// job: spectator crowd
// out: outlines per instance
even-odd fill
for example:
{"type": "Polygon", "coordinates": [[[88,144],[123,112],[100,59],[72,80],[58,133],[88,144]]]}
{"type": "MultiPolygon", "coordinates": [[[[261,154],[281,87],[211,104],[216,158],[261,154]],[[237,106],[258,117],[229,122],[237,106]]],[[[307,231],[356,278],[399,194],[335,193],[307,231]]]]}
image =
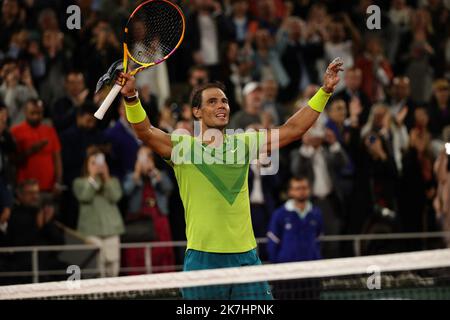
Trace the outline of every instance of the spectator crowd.
{"type": "MultiPolygon", "coordinates": [[[[445,143],[450,142],[450,2],[443,0],[322,0],[188,0],[176,2],[186,15],[186,36],[181,46],[169,60],[136,75],[140,98],[152,124],[169,133],[180,127],[194,133],[189,96],[192,87],[210,81],[221,81],[226,85],[231,111],[230,129],[273,128],[283,123],[309,100],[320,86],[326,66],[336,57],[341,57],[346,65],[341,80],[324,113],[300,141],[280,151],[280,170],[274,175],[261,175],[259,165],[252,165],[248,176],[254,233],[258,238],[268,235],[269,243],[261,251],[262,258],[274,262],[347,256],[351,248],[336,243],[317,248],[317,236],[368,233],[450,231],[449,169],[445,143]],[[366,24],[368,5],[380,6],[381,29],[369,29],[366,24]],[[292,241],[289,247],[280,247],[283,241],[292,241]]],[[[106,275],[118,276],[120,267],[129,268],[124,274],[138,274],[134,269],[145,265],[145,249],[119,249],[120,242],[135,242],[185,240],[184,211],[173,172],[166,163],[138,140],[126,119],[123,102],[119,98],[101,122],[93,116],[103,97],[95,92],[97,81],[122,54],[122,27],[138,1],[116,0],[1,0],[0,31],[0,246],[26,246],[64,243],[60,225],[70,228],[103,247],[101,259],[106,275]],[[81,30],[68,30],[66,7],[77,4],[81,11],[81,30]]],[[[169,270],[183,259],[183,251],[161,247],[151,251],[153,266],[169,270]]],[[[30,270],[29,256],[16,254],[0,260],[0,271],[30,270]]],[[[407,241],[402,249],[416,250],[431,246],[450,245],[448,237],[441,243],[407,241]]],[[[362,248],[365,253],[388,252],[395,249],[384,243],[366,242],[362,248]]],[[[43,268],[56,268],[58,264],[53,254],[42,259],[43,268]]]]}

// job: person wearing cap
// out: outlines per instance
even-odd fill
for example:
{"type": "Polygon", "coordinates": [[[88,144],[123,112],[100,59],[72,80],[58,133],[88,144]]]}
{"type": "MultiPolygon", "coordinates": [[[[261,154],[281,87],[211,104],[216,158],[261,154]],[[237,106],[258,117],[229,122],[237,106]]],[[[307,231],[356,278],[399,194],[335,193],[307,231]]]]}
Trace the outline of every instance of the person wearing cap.
{"type": "MultiPolygon", "coordinates": [[[[304,107],[299,110],[282,125],[277,128],[259,131],[230,133],[227,127],[229,123],[230,108],[224,85],[217,83],[207,83],[194,88],[191,97],[192,113],[199,123],[201,131],[193,136],[186,132],[176,132],[168,134],[152,126],[139,100],[134,77],[128,74],[120,73],[116,83],[125,83],[121,91],[125,101],[127,118],[140,139],[169,163],[174,170],[185,212],[187,244],[184,263],[184,271],[246,266],[261,265],[261,261],[258,256],[256,239],[252,228],[248,179],[250,165],[267,157],[268,153],[300,139],[318,119],[340,79],[339,72],[343,70],[343,61],[337,58],[328,67],[323,79],[323,85],[304,107]]],[[[273,298],[269,284],[265,282],[194,288],[183,288],[182,293],[184,299],[258,299],[269,300],[273,298]]],[[[245,109],[254,108],[260,111],[260,98],[252,96],[254,104],[245,109]]],[[[246,90],[247,95],[255,94],[259,85],[254,85],[246,90]]]]}
{"type": "Polygon", "coordinates": [[[248,126],[256,124],[261,124],[261,117],[263,97],[263,92],[262,87],[259,82],[251,82],[245,85],[242,93],[244,98],[244,102],[243,109],[235,113],[232,117],[230,123],[228,127],[232,129],[246,129],[248,126]]]}
{"type": "Polygon", "coordinates": [[[433,84],[433,96],[429,105],[428,110],[430,118],[430,130],[432,134],[433,138],[440,138],[443,128],[450,123],[450,96],[449,92],[450,88],[449,81],[444,78],[441,79],[437,79],[433,84]]]}

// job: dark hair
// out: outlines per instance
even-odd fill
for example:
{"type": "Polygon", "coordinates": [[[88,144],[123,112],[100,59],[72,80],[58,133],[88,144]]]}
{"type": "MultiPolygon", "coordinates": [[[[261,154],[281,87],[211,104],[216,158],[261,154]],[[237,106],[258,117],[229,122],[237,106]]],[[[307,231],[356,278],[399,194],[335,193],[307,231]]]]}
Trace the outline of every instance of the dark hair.
{"type": "Polygon", "coordinates": [[[0,97],[0,110],[7,109],[7,107],[3,99],[0,97]]]}
{"type": "Polygon", "coordinates": [[[34,108],[35,106],[44,108],[44,106],[42,100],[35,98],[30,98],[26,100],[23,106],[27,106],[26,107],[31,104],[34,108]]]}
{"type": "Polygon", "coordinates": [[[67,80],[68,77],[73,74],[77,75],[80,74],[85,78],[84,74],[81,70],[73,68],[69,69],[65,72],[65,79],[67,80]]]}
{"type": "Polygon", "coordinates": [[[26,187],[30,186],[39,185],[39,182],[37,180],[33,179],[26,179],[19,183],[17,187],[17,192],[18,194],[22,194],[24,191],[26,187]]]}
{"type": "Polygon", "coordinates": [[[203,71],[207,73],[209,76],[209,72],[207,68],[203,66],[198,65],[191,67],[188,71],[188,78],[190,78],[196,70],[197,71],[203,71]]]}
{"type": "Polygon", "coordinates": [[[81,105],[77,111],[77,116],[82,116],[86,114],[94,115],[94,112],[95,114],[97,108],[96,107],[92,102],[88,101],[87,101],[81,105]]]}
{"type": "Polygon", "coordinates": [[[304,175],[299,175],[297,176],[293,176],[289,181],[289,187],[290,187],[292,182],[296,181],[297,182],[303,181],[307,181],[310,186],[310,182],[308,177],[304,175]]]}
{"type": "Polygon", "coordinates": [[[197,108],[201,107],[202,97],[202,95],[203,91],[212,88],[216,88],[221,90],[225,92],[225,87],[223,83],[219,82],[209,82],[211,83],[202,84],[198,86],[195,87],[192,91],[190,101],[191,99],[191,105],[193,108],[197,108]]]}

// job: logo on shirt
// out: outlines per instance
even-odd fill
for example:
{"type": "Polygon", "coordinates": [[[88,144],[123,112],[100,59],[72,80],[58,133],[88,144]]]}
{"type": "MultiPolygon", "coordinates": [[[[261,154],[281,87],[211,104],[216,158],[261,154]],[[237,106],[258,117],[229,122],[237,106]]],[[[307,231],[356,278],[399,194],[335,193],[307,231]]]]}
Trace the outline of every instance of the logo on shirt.
{"type": "Polygon", "coordinates": [[[292,224],[290,223],[286,223],[285,226],[286,231],[287,230],[291,230],[292,228],[292,224]]]}

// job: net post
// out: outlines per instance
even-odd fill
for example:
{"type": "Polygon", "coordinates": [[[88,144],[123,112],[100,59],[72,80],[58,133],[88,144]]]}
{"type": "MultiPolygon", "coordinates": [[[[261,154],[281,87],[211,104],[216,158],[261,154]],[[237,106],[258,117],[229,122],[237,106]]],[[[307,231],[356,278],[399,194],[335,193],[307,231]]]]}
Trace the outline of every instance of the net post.
{"type": "Polygon", "coordinates": [[[32,265],[33,279],[33,283],[38,283],[39,281],[39,265],[38,252],[36,248],[33,248],[32,253],[32,265]]]}
{"type": "Polygon", "coordinates": [[[151,243],[147,243],[145,246],[145,265],[147,275],[152,273],[152,259],[151,257],[152,245],[151,243]]]}

